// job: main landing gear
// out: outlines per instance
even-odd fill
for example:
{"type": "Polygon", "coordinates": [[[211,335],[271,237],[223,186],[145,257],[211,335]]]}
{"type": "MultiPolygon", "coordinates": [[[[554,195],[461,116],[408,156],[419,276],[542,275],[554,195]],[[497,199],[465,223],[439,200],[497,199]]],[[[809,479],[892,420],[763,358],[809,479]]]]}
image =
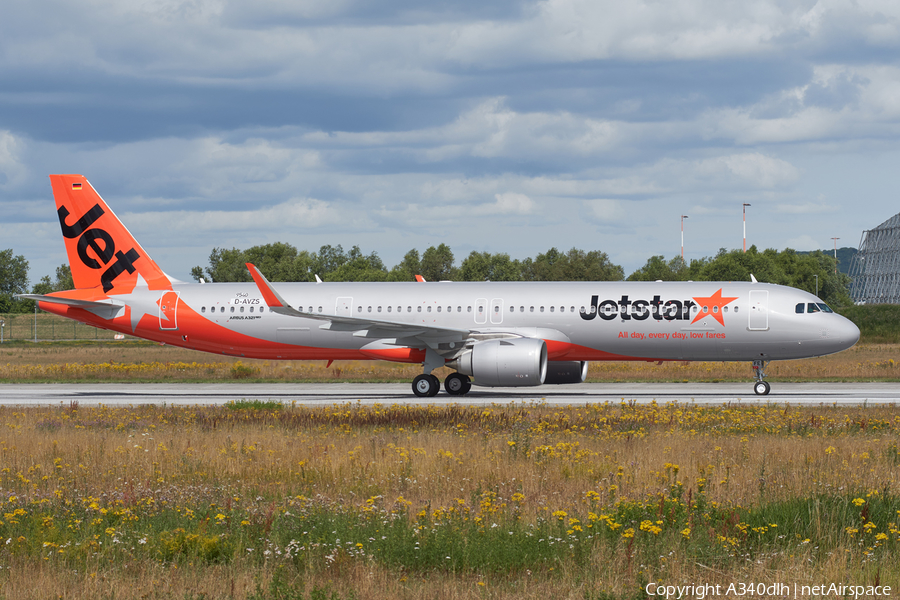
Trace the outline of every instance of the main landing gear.
{"type": "MultiPolygon", "coordinates": [[[[440,381],[436,376],[429,374],[423,374],[416,377],[413,381],[412,387],[415,395],[419,397],[433,397],[437,395],[440,389],[440,381]]],[[[464,395],[470,391],[471,387],[470,378],[459,373],[452,373],[444,380],[444,387],[448,394],[455,396],[459,396],[464,395]]]]}
{"type": "Polygon", "coordinates": [[[752,367],[754,372],[754,376],[756,380],[754,384],[754,392],[758,395],[767,395],[770,390],[770,384],[764,380],[765,376],[765,367],[768,361],[758,360],[754,360],[752,363],[752,367]]]}

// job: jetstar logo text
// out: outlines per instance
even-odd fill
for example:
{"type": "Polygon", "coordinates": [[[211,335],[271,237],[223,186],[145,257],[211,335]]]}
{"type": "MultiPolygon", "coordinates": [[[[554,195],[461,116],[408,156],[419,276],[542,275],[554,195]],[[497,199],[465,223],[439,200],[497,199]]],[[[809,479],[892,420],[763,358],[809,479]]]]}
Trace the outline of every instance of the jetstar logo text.
{"type": "Polygon", "coordinates": [[[692,323],[710,315],[724,326],[723,312],[726,305],[738,298],[736,297],[722,297],[722,290],[720,289],[709,297],[695,297],[689,300],[664,300],[658,295],[653,296],[651,300],[639,299],[633,300],[627,295],[622,295],[619,301],[610,299],[600,301],[597,295],[592,296],[589,310],[581,313],[581,319],[592,320],[598,316],[603,320],[610,321],[618,318],[624,321],[653,319],[670,321],[679,320],[691,320],[693,307],[697,307],[692,323]]]}
{"type": "Polygon", "coordinates": [[[99,269],[109,265],[101,275],[101,280],[104,292],[110,291],[113,287],[113,281],[123,272],[134,273],[135,269],[133,263],[141,256],[133,247],[126,252],[116,251],[114,240],[108,232],[98,227],[88,228],[104,214],[103,208],[96,204],[72,225],[67,225],[66,220],[70,213],[66,207],[62,206],[58,209],[58,216],[64,238],[73,239],[78,238],[77,249],[78,255],[83,264],[92,269],[99,269]],[[89,249],[93,254],[89,254],[89,249]]]}

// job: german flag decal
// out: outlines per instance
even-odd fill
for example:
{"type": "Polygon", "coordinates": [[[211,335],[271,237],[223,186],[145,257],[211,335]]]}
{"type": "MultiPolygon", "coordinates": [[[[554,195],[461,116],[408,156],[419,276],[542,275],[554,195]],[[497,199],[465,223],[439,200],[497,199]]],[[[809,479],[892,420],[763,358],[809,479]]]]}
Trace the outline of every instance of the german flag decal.
{"type": "Polygon", "coordinates": [[[73,183],[72,185],[72,189],[75,190],[81,190],[82,188],[82,184],[80,183],[73,183]]]}

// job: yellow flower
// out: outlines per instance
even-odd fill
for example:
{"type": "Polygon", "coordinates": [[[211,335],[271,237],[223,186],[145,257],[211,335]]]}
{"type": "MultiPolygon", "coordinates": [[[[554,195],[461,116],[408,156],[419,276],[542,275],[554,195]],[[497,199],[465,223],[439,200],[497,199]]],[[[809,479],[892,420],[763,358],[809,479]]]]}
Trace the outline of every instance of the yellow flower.
{"type": "Polygon", "coordinates": [[[859,507],[865,504],[866,500],[862,498],[857,498],[852,501],[852,502],[855,506],[859,507]]]}

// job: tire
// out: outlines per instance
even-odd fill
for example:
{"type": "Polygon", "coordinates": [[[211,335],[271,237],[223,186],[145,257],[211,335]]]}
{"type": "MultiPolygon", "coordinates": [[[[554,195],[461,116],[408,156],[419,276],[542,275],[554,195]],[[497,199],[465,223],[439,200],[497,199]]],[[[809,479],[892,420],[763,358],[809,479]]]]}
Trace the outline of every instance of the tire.
{"type": "Polygon", "coordinates": [[[758,395],[767,395],[770,390],[770,386],[768,382],[763,381],[759,381],[754,384],[754,392],[758,395]]]}
{"type": "Polygon", "coordinates": [[[432,384],[431,389],[428,394],[428,397],[434,397],[439,393],[440,389],[440,380],[436,376],[432,375],[427,375],[430,379],[432,384]]]}
{"type": "Polygon", "coordinates": [[[439,384],[435,376],[422,374],[415,378],[412,383],[412,387],[414,394],[418,397],[430,397],[436,395],[439,384]]]}
{"type": "Polygon", "coordinates": [[[444,380],[444,387],[448,394],[455,396],[460,396],[466,394],[471,387],[468,377],[459,373],[453,373],[444,380]]]}

